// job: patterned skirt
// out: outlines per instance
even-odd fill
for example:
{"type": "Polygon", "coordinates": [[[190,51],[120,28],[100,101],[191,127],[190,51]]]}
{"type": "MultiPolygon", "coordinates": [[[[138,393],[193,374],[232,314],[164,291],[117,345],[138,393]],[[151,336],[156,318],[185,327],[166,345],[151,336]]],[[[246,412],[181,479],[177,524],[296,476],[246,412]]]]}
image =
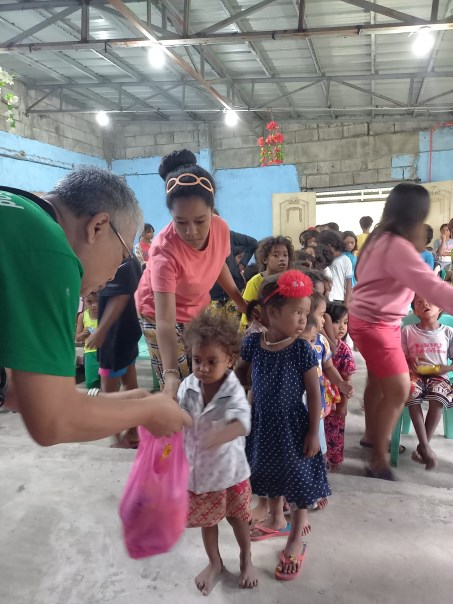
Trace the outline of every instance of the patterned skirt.
{"type": "MultiPolygon", "coordinates": [[[[139,320],[145,340],[147,344],[151,360],[152,365],[162,390],[164,385],[162,361],[157,342],[157,336],[155,320],[154,318],[139,315],[139,320]]],[[[184,324],[180,323],[175,325],[177,344],[178,366],[181,380],[187,377],[190,373],[189,361],[185,351],[183,339],[184,324]]]]}
{"type": "Polygon", "coordinates": [[[211,527],[217,525],[225,518],[238,518],[248,523],[251,519],[251,510],[252,492],[249,479],[224,490],[199,494],[189,492],[189,512],[187,524],[187,528],[204,527],[211,527]]]}

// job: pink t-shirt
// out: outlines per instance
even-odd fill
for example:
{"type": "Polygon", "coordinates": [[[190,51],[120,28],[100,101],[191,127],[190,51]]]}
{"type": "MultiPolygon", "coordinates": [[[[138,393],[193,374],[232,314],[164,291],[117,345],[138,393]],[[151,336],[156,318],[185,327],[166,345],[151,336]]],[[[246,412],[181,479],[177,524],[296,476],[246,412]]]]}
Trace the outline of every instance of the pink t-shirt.
{"type": "Polygon", "coordinates": [[[375,323],[383,322],[397,325],[406,314],[415,292],[449,313],[453,315],[453,288],[434,274],[411,243],[402,237],[388,233],[384,233],[369,244],[359,259],[357,266],[357,284],[354,288],[350,312],[354,316],[364,321],[375,323]]]}
{"type": "Polygon", "coordinates": [[[188,245],[179,237],[172,222],[166,227],[154,238],[150,252],[150,259],[140,281],[135,297],[137,309],[142,315],[155,317],[154,292],[171,293],[176,294],[176,319],[178,323],[188,323],[210,304],[210,291],[219,276],[225,262],[230,253],[230,235],[227,222],[213,214],[210,229],[208,243],[205,249],[198,251],[188,245]]]}

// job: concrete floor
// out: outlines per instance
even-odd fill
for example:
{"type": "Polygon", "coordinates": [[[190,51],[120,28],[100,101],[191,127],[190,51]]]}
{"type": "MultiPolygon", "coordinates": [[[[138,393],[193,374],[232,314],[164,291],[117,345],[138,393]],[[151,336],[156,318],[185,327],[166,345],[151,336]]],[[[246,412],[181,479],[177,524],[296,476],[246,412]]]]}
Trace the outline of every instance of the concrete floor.
{"type": "MultiPolygon", "coordinates": [[[[191,604],[203,600],[193,585],[193,578],[206,563],[199,529],[188,530],[172,552],[164,556],[137,561],[127,558],[122,542],[117,506],[134,454],[130,451],[111,449],[107,440],[89,444],[62,445],[46,449],[38,447],[26,435],[18,415],[4,414],[0,419],[0,604],[139,604],[151,602],[191,604]]],[[[286,604],[303,600],[308,604],[381,604],[423,604],[433,599],[438,604],[451,604],[453,596],[453,441],[442,438],[442,425],[432,444],[439,456],[438,470],[429,473],[409,459],[415,436],[401,437],[409,449],[400,459],[397,484],[363,478],[363,467],[367,453],[357,445],[364,424],[359,402],[365,376],[363,364],[359,362],[360,370],[355,381],[357,392],[347,419],[346,459],[342,473],[330,476],[333,493],[327,510],[311,514],[312,534],[307,538],[308,550],[302,574],[298,581],[282,584],[274,580],[273,573],[284,538],[253,544],[254,561],[260,572],[260,587],[254,592],[237,590],[238,550],[228,524],[221,524],[221,548],[228,571],[209,598],[212,604],[286,604]]],[[[140,362],[140,382],[146,386],[146,363],[140,362]]]]}

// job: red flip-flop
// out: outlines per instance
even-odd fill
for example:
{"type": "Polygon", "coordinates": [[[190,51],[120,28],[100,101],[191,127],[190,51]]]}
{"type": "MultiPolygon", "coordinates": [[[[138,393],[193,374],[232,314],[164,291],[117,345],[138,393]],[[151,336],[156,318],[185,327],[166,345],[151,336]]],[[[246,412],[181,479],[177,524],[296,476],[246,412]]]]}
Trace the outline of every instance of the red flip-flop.
{"type": "Polygon", "coordinates": [[[298,578],[300,574],[306,551],[307,545],[303,542],[301,554],[297,556],[292,555],[288,557],[285,554],[284,549],[280,554],[280,562],[279,566],[275,570],[275,579],[282,581],[292,581],[298,578]],[[282,569],[284,564],[290,564],[295,562],[299,562],[299,567],[297,571],[293,573],[283,573],[281,569],[282,569]]]}
{"type": "Polygon", "coordinates": [[[276,537],[289,536],[291,529],[291,523],[288,523],[286,527],[279,530],[272,529],[264,526],[260,524],[255,524],[254,530],[259,530],[263,535],[255,536],[251,535],[250,538],[252,542],[257,542],[266,540],[272,538],[276,537]]]}

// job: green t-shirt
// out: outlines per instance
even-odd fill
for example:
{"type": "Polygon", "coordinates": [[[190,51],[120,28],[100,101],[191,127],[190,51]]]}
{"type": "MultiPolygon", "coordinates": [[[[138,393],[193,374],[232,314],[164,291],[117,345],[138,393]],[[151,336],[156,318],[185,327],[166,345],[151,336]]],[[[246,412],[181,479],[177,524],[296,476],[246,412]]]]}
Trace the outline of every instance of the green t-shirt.
{"type": "Polygon", "coordinates": [[[60,376],[75,376],[75,352],[74,341],[76,316],[78,307],[83,269],[60,226],[38,205],[24,196],[4,191],[0,189],[0,366],[36,373],[60,376]]]}

